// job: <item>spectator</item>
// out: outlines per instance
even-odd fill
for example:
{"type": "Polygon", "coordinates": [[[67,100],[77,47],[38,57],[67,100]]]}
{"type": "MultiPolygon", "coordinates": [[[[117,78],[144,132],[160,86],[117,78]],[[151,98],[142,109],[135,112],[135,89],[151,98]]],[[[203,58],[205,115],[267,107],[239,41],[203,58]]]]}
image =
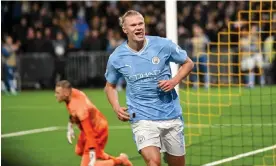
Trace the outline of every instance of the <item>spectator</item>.
{"type": "Polygon", "coordinates": [[[34,52],[39,52],[44,50],[44,47],[45,41],[42,35],[42,32],[39,30],[37,30],[35,35],[36,35],[35,39],[34,40],[34,44],[36,45],[33,45],[34,49],[34,52]]]}
{"type": "Polygon", "coordinates": [[[44,27],[46,26],[50,26],[51,24],[51,18],[50,18],[48,9],[45,7],[43,7],[40,11],[40,19],[44,27]]]}
{"type": "Polygon", "coordinates": [[[270,75],[269,80],[270,83],[274,82],[274,76],[272,75],[276,75],[276,71],[273,71],[273,69],[274,69],[272,64],[276,61],[276,60],[275,56],[276,57],[274,49],[275,50],[276,50],[273,46],[276,40],[276,35],[275,35],[276,33],[273,33],[273,34],[267,37],[263,44],[264,50],[264,67],[265,69],[271,71],[268,74],[270,75]]]}
{"type": "Polygon", "coordinates": [[[69,38],[69,48],[72,50],[79,50],[81,47],[82,40],[79,34],[79,33],[76,29],[72,28],[68,28],[67,30],[67,34],[69,38]]]}
{"type": "Polygon", "coordinates": [[[44,45],[42,51],[43,52],[53,53],[54,52],[53,49],[52,40],[53,38],[51,30],[49,27],[46,27],[44,31],[44,45]]]}
{"type": "Polygon", "coordinates": [[[240,40],[241,56],[242,54],[241,63],[241,67],[242,71],[247,73],[248,71],[248,75],[245,75],[245,80],[246,86],[251,88],[254,87],[255,81],[255,74],[254,70],[257,66],[258,69],[261,74],[260,80],[260,84],[263,85],[265,84],[265,79],[263,73],[263,57],[261,53],[261,47],[260,39],[257,33],[257,28],[259,28],[255,25],[253,25],[250,33],[249,34],[249,30],[245,27],[242,28],[242,36],[240,40]]]}
{"type": "Polygon", "coordinates": [[[13,33],[16,39],[20,41],[21,43],[25,43],[26,41],[27,29],[28,29],[27,25],[28,23],[26,18],[24,17],[22,17],[20,21],[20,24],[17,24],[13,26],[13,33]]]}
{"type": "Polygon", "coordinates": [[[89,28],[85,20],[86,19],[80,18],[78,18],[75,23],[74,28],[77,30],[79,37],[81,41],[84,39],[85,33],[88,29],[89,31],[89,28]]]}
{"type": "Polygon", "coordinates": [[[23,50],[26,52],[35,52],[35,46],[34,48],[35,42],[35,32],[33,28],[31,27],[29,27],[27,33],[27,38],[25,44],[24,42],[24,46],[23,50]]]}
{"type": "Polygon", "coordinates": [[[54,40],[52,44],[53,44],[54,55],[55,59],[55,65],[52,77],[52,85],[56,85],[55,84],[57,81],[65,79],[65,58],[67,51],[67,45],[66,41],[62,32],[57,32],[56,39],[57,40],[54,40]]]}
{"type": "Polygon", "coordinates": [[[8,93],[8,89],[11,94],[16,95],[17,93],[17,83],[15,75],[16,65],[16,51],[18,50],[20,43],[18,43],[14,44],[11,36],[6,36],[4,45],[2,47],[1,54],[2,52],[3,63],[4,67],[3,67],[5,78],[3,83],[2,81],[3,88],[2,90],[6,93],[8,93]],[[5,88],[6,87],[8,88],[5,88]]]}
{"type": "Polygon", "coordinates": [[[191,40],[192,48],[192,59],[195,63],[192,75],[192,79],[191,80],[193,83],[193,87],[196,88],[198,87],[199,78],[197,77],[202,76],[203,76],[204,87],[207,88],[209,87],[209,78],[207,62],[208,60],[207,53],[206,55],[207,48],[209,41],[208,37],[204,34],[203,30],[198,24],[194,24],[193,27],[193,33],[194,35],[191,40]],[[194,73],[196,73],[201,73],[198,75],[194,73]]]}
{"type": "Polygon", "coordinates": [[[56,36],[57,32],[63,31],[62,30],[62,29],[59,25],[59,19],[56,17],[55,16],[52,20],[51,33],[52,31],[53,36],[56,36]]]}
{"type": "Polygon", "coordinates": [[[99,35],[99,31],[97,30],[91,30],[93,31],[88,31],[86,32],[86,36],[82,44],[82,48],[85,50],[90,51],[100,51],[102,48],[102,42],[103,42],[99,35]]]}
{"type": "Polygon", "coordinates": [[[38,2],[34,2],[32,6],[32,8],[30,14],[30,20],[38,20],[39,18],[40,13],[39,15],[40,8],[38,2]]]}
{"type": "Polygon", "coordinates": [[[109,29],[108,34],[108,39],[107,52],[109,53],[113,52],[116,47],[123,43],[124,39],[121,36],[120,32],[116,31],[114,31],[111,29],[109,29]]]}

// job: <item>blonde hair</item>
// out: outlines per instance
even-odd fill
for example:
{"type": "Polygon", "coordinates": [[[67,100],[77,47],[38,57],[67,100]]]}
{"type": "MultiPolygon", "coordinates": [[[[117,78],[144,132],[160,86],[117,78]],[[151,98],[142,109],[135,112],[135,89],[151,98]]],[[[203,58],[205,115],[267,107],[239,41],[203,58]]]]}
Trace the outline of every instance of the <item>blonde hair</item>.
{"type": "Polygon", "coordinates": [[[129,10],[126,12],[125,13],[123,16],[119,17],[119,24],[122,28],[126,17],[134,15],[141,15],[143,18],[142,14],[137,11],[133,10],[129,10]]]}
{"type": "Polygon", "coordinates": [[[62,81],[58,81],[56,84],[56,87],[60,87],[68,89],[71,89],[72,87],[71,83],[69,81],[65,80],[60,80],[62,81]]]}

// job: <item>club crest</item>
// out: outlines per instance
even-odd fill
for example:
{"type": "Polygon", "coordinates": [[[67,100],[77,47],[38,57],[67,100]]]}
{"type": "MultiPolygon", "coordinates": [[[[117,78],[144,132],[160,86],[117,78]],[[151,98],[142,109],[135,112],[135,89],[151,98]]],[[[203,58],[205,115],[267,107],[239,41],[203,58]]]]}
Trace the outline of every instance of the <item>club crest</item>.
{"type": "Polygon", "coordinates": [[[152,58],[152,63],[155,64],[159,64],[160,60],[159,57],[155,56],[152,58]]]}
{"type": "Polygon", "coordinates": [[[137,140],[138,144],[141,144],[145,141],[145,137],[142,135],[138,135],[137,140]]]}

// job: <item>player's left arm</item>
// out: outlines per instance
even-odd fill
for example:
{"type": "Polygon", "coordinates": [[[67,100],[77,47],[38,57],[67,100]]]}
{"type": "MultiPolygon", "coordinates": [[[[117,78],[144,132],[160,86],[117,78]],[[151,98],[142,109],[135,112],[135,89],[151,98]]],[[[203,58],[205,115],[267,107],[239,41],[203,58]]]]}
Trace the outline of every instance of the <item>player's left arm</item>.
{"type": "Polygon", "coordinates": [[[192,60],[188,57],[186,51],[182,49],[176,44],[172,42],[171,43],[169,47],[170,51],[170,54],[169,61],[172,62],[176,63],[181,65],[180,70],[179,68],[178,72],[172,79],[168,80],[162,80],[158,82],[159,86],[162,90],[166,92],[171,90],[182,80],[187,77],[192,70],[194,66],[194,64],[192,60]]]}

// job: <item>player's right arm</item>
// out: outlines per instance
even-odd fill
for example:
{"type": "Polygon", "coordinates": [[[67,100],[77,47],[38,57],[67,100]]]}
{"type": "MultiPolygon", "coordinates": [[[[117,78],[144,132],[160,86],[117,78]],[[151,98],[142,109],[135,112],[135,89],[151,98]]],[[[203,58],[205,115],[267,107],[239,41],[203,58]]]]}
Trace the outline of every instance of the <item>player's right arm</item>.
{"type": "Polygon", "coordinates": [[[120,106],[118,98],[118,94],[116,88],[116,84],[121,75],[115,68],[112,63],[112,62],[111,58],[109,58],[105,75],[107,82],[106,81],[105,92],[109,102],[112,106],[113,109],[116,113],[118,118],[122,121],[128,121],[129,119],[129,115],[126,111],[127,109],[123,107],[120,106]]]}
{"type": "Polygon", "coordinates": [[[70,144],[72,144],[72,139],[76,138],[75,137],[73,126],[74,120],[73,122],[73,118],[70,114],[68,123],[67,128],[67,139],[70,144]]]}
{"type": "Polygon", "coordinates": [[[80,124],[84,133],[86,137],[87,141],[86,143],[89,149],[89,153],[90,161],[88,165],[90,166],[94,166],[94,165],[96,161],[96,149],[98,148],[96,138],[94,133],[93,128],[91,121],[91,117],[89,115],[89,111],[86,109],[88,109],[83,102],[78,105],[80,105],[77,111],[76,110],[76,115],[80,122],[80,124]],[[81,106],[82,105],[84,106],[81,106]]]}

